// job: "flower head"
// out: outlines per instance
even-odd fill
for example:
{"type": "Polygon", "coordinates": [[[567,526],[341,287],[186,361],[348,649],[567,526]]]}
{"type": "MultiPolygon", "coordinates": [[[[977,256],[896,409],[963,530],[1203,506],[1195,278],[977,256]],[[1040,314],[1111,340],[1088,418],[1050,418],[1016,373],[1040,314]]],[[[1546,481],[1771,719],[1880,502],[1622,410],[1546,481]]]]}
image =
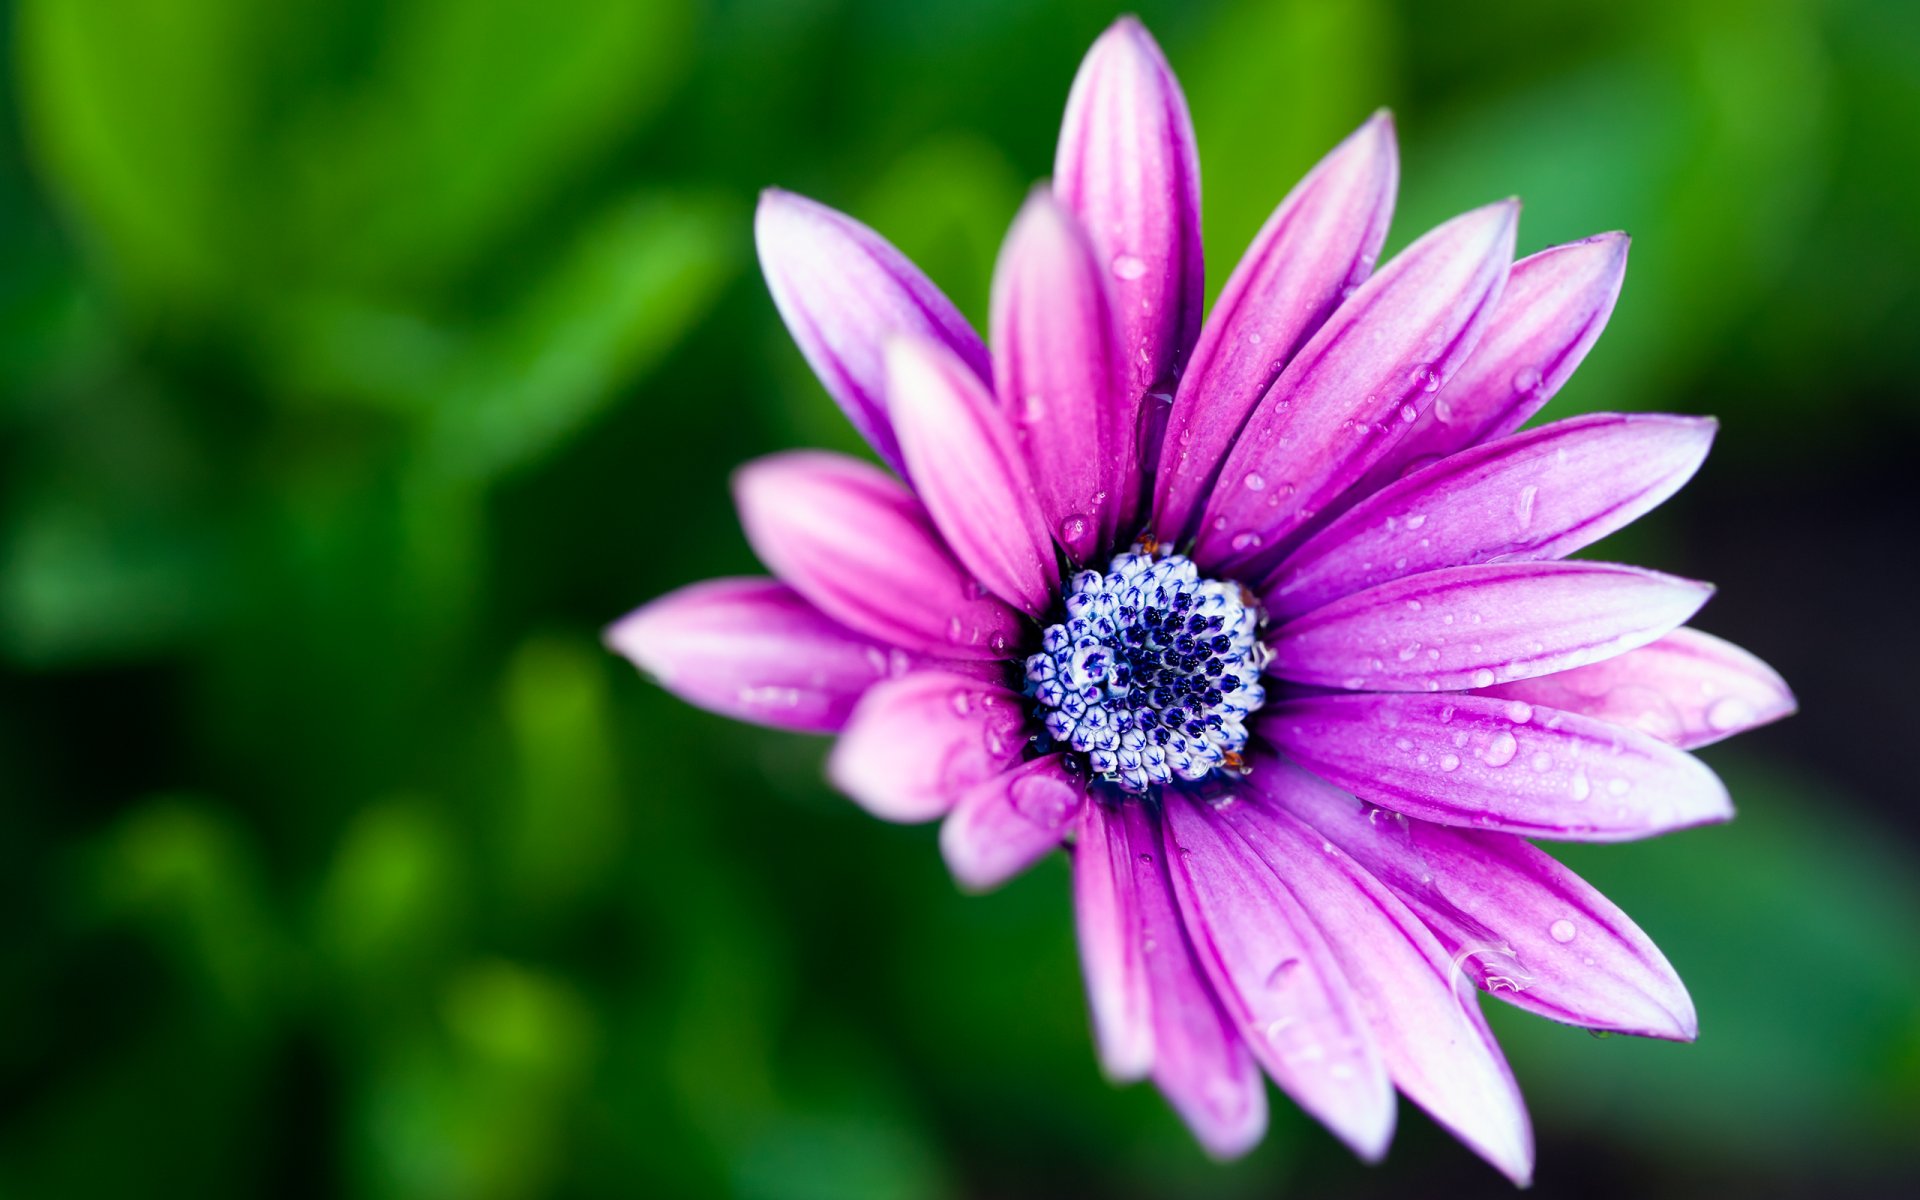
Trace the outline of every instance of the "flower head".
{"type": "Polygon", "coordinates": [[[1034,192],[1014,222],[994,275],[989,350],[955,309],[895,248],[849,217],[783,191],[764,195],[756,227],[774,302],[822,382],[889,469],[816,451],[775,455],[742,468],[735,487],[747,538],[778,580],[713,580],[653,601],[610,629],[610,643],[691,703],[770,726],[840,735],[828,763],[835,784],[879,817],[943,821],[941,849],[964,886],[993,887],[1064,843],[1072,853],[1076,919],[1099,1057],[1114,1079],[1152,1078],[1212,1154],[1238,1155],[1265,1131],[1264,1073],[1364,1157],[1385,1152],[1397,1088],[1514,1180],[1531,1174],[1532,1138],[1518,1091],[1469,989],[1587,1028],[1678,1040],[1695,1036],[1692,1002],[1666,959],[1618,908],[1525,839],[1633,839],[1730,817],[1725,789],[1687,750],[1792,712],[1785,684],[1751,654],[1685,626],[1712,589],[1638,568],[1565,558],[1663,502],[1704,460],[1715,425],[1697,418],[1600,414],[1518,431],[1564,383],[1605,325],[1625,271],[1626,237],[1606,234],[1513,261],[1518,204],[1499,202],[1442,224],[1376,271],[1398,181],[1394,129],[1381,113],[1333,150],[1281,203],[1229,278],[1203,329],[1197,162],[1183,96],[1156,44],[1129,18],[1101,37],[1073,82],[1052,187],[1034,192]]]}

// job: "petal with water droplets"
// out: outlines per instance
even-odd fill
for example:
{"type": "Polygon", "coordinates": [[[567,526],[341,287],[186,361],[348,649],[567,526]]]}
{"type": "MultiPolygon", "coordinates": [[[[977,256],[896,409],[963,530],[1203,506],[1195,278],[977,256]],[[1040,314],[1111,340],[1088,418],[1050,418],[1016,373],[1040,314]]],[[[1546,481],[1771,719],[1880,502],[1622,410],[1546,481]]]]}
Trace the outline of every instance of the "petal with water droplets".
{"type": "Polygon", "coordinates": [[[1464,214],[1425,235],[1360,286],[1293,359],[1261,400],[1229,453],[1204,507],[1193,557],[1206,569],[1256,578],[1275,564],[1308,525],[1384,454],[1472,351],[1508,273],[1519,206],[1510,200],[1464,214]]]}
{"type": "Polygon", "coordinates": [[[771,579],[718,579],[688,586],[655,600],[616,622],[606,632],[607,644],[657,680],[660,685],[689,703],[739,720],[804,732],[834,732],[844,725],[857,700],[873,684],[922,664],[925,660],[852,631],[823,614],[788,585],[771,579]]]}
{"type": "Polygon", "coordinates": [[[924,507],[908,488],[879,468],[844,456],[814,450],[768,455],[737,470],[733,487],[747,538],[763,562],[826,613],[855,630],[882,641],[934,656],[976,659],[1005,659],[1024,629],[1019,614],[984,592],[947,550],[924,507]]]}
{"type": "Polygon", "coordinates": [[[1279,759],[1262,758],[1254,766],[1261,794],[1335,843],[1416,912],[1446,948],[1456,969],[1497,998],[1547,1018],[1593,1029],[1674,1040],[1692,1040],[1698,1030],[1695,1009],[1676,971],[1647,935],[1610,901],[1553,858],[1515,835],[1447,828],[1376,808],[1279,759]]]}
{"type": "Polygon", "coordinates": [[[1224,287],[1176,393],[1158,457],[1153,527],[1162,540],[1178,542],[1190,533],[1223,462],[1250,413],[1292,358],[1350,292],[1368,278],[1387,231],[1397,190],[1398,162],[1392,120],[1382,111],[1334,149],[1283,200],[1254,239],[1224,287]]]}
{"type": "Polygon", "coordinates": [[[1459,690],[1559,671],[1615,655],[1660,638],[1692,616],[1712,593],[1711,586],[1617,564],[1578,561],[1457,566],[1394,580],[1334,601],[1280,627],[1267,672],[1298,683],[1375,691],[1459,690]]]}
{"type": "Polygon", "coordinates": [[[762,193],[755,221],[755,236],[762,269],[778,310],[806,359],[854,426],[891,467],[904,468],[886,400],[884,346],[891,337],[902,335],[926,336],[943,344],[978,378],[987,379],[989,364],[985,345],[950,301],[901,253],[872,230],[847,215],[803,197],[773,188],[762,193]]]}
{"type": "Polygon", "coordinates": [[[1122,385],[1131,412],[1150,391],[1172,387],[1199,330],[1204,300],[1198,158],[1185,98],[1158,45],[1136,19],[1123,16],[1092,46],[1073,82],[1059,138],[1052,189],[1079,218],[1112,277],[1119,318],[1119,344],[1124,350],[1122,385]]]}
{"type": "Polygon", "coordinates": [[[1709,419],[1662,415],[1591,414],[1466,449],[1384,487],[1316,533],[1286,558],[1260,590],[1269,615],[1289,618],[1382,582],[1444,567],[1492,561],[1520,562],[1562,558],[1629,524],[1676,492],[1703,462],[1718,424],[1709,419]]]}
{"type": "Polygon", "coordinates": [[[1681,628],[1646,646],[1604,661],[1541,677],[1478,689],[1480,694],[1545,705],[1635,729],[1687,750],[1697,748],[1791,715],[1798,705],[1783,679],[1763,661],[1738,646],[1691,628],[1681,628]]]}
{"type": "MultiPolygon", "coordinates": [[[[1286,884],[1320,928],[1369,1023],[1388,1072],[1397,1087],[1518,1184],[1525,1185],[1533,1166],[1532,1130],[1517,1085],[1475,999],[1442,946],[1417,915],[1362,866],[1294,816],[1265,804],[1234,804],[1220,813],[1286,884]]],[[[1248,787],[1261,794],[1305,780],[1324,788],[1328,786],[1293,768],[1262,762],[1251,774],[1248,787]]]]}
{"type": "Polygon", "coordinates": [[[1105,275],[1076,219],[1047,192],[1037,190],[1028,198],[1005,242],[994,274],[991,317],[995,390],[1028,464],[1043,517],[1056,542],[1076,564],[1086,564],[1111,543],[1129,496],[1137,489],[1133,439],[1139,404],[1126,396],[1117,370],[1113,318],[1105,275]]]}
{"type": "Polygon", "coordinates": [[[1366,1021],[1336,955],[1300,900],[1259,856],[1198,801],[1171,790],[1164,797],[1168,863],[1188,932],[1219,998],[1256,1057],[1285,1092],[1361,1156],[1374,1161],[1384,1154],[1394,1128],[1393,1090],[1366,1021]]]}
{"type": "Polygon", "coordinates": [[[1259,719],[1257,731],[1308,770],[1368,801],[1420,819],[1560,840],[1616,842],[1731,819],[1732,805],[1721,781],[1697,759],[1636,731],[1554,709],[1472,695],[1399,693],[1303,696],[1272,703],[1259,719]]]}
{"type": "Polygon", "coordinates": [[[1069,770],[1062,753],[1039,757],[975,786],[963,795],[943,822],[940,839],[943,855],[956,879],[968,890],[987,891],[1009,880],[1056,848],[1078,819],[1084,799],[1084,781],[1069,770]]]}
{"type": "Polygon", "coordinates": [[[1017,763],[1024,745],[1022,700],[1015,693],[976,678],[948,671],[926,671],[874,686],[859,700],[828,760],[830,782],[876,816],[901,823],[929,820],[947,813],[965,792],[1017,763]]]}
{"type": "Polygon", "coordinates": [[[930,341],[903,339],[889,344],[888,375],[896,430],[917,491],[950,548],[976,579],[996,594],[1029,614],[1043,613],[1052,602],[1059,575],[1054,548],[1027,469],[1005,417],[986,388],[951,353],[930,341]]]}

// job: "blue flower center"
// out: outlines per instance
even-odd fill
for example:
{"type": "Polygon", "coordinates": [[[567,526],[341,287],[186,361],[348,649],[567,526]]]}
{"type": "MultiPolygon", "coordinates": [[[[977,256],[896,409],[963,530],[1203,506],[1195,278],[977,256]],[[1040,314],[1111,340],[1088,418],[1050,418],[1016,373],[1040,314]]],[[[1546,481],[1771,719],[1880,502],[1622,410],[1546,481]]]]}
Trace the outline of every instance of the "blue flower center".
{"type": "Polygon", "coordinates": [[[1026,660],[1027,688],[1050,741],[1083,757],[1091,773],[1135,794],[1177,781],[1197,781],[1218,770],[1241,770],[1247,718],[1265,701],[1259,678],[1268,653],[1257,638],[1261,615],[1236,584],[1204,579],[1189,558],[1137,547],[1112,559],[1108,572],[1084,571],[1073,578],[1063,601],[1067,619],[1044,630],[1041,651],[1026,660]]]}

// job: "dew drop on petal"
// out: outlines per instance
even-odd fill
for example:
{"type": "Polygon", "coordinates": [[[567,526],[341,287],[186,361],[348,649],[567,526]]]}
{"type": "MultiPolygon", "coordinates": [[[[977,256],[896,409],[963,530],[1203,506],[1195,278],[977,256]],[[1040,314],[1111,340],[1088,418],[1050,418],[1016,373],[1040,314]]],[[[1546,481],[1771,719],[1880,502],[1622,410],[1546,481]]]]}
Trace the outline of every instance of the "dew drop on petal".
{"type": "Polygon", "coordinates": [[[1255,491],[1263,490],[1266,486],[1266,479],[1257,472],[1250,472],[1243,478],[1243,484],[1248,490],[1255,491]]]}
{"type": "Polygon", "coordinates": [[[1137,256],[1122,253],[1111,260],[1111,270],[1116,278],[1126,281],[1138,280],[1144,276],[1147,270],[1147,264],[1137,256]]]}
{"type": "Polygon", "coordinates": [[[1577,929],[1571,921],[1564,919],[1559,919],[1551,924],[1548,931],[1551,937],[1557,942],[1563,944],[1571,942],[1577,936],[1577,929]]]}
{"type": "Polygon", "coordinates": [[[1472,687],[1481,688],[1490,686],[1496,681],[1493,671],[1487,668],[1480,668],[1475,671],[1471,678],[1472,687]]]}
{"type": "Polygon", "coordinates": [[[1503,730],[1493,737],[1486,749],[1483,758],[1487,765],[1493,767],[1502,767],[1512,760],[1517,750],[1517,741],[1512,733],[1503,730]]]}
{"type": "Polygon", "coordinates": [[[1461,759],[1456,755],[1450,753],[1443,756],[1440,760],[1440,766],[1443,771],[1447,772],[1451,772],[1455,770],[1459,767],[1461,759]]]}
{"type": "Polygon", "coordinates": [[[1707,710],[1705,717],[1708,726],[1717,733],[1736,729],[1751,722],[1755,715],[1753,706],[1743,698],[1728,696],[1715,701],[1707,710]]]}
{"type": "Polygon", "coordinates": [[[1075,513],[1067,516],[1060,521],[1057,532],[1062,543],[1069,546],[1078,546],[1086,537],[1090,527],[1090,523],[1087,517],[1081,514],[1075,513]]]}
{"type": "Polygon", "coordinates": [[[1512,376],[1511,385],[1514,392],[1520,394],[1531,393],[1540,386],[1542,379],[1540,371],[1532,367],[1523,367],[1512,376]]]}

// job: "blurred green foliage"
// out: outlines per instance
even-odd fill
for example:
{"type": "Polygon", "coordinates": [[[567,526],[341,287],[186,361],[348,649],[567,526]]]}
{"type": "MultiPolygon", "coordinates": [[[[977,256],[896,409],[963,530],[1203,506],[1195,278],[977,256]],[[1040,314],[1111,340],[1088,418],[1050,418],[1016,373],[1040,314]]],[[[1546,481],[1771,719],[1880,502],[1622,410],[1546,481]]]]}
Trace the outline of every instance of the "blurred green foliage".
{"type": "MultiPolygon", "coordinates": [[[[753,192],[778,182],[850,210],[898,241],[978,320],[996,245],[1026,186],[1049,169],[1055,125],[1078,55],[1115,13],[1097,3],[896,5],[875,0],[16,0],[5,22],[0,162],[0,698],[0,1195],[493,1197],[718,1194],[773,1198],[1082,1192],[1268,1194],[1281,1187],[1499,1186],[1416,1114],[1386,1170],[1368,1174],[1281,1103],[1267,1144],[1243,1165],[1208,1165],[1150,1091],[1104,1085],[1088,1048],[1060,861],[984,900],[957,896],[925,830],[873,824],[819,783],[820,743],[739,728],[678,706],[598,648],[598,628],[628,606],[696,577],[753,569],[726,502],[725,473],[748,455],[795,443],[857,448],[784,335],[750,265],[753,192]]],[[[1562,6],[1164,0],[1143,7],[1189,89],[1202,146],[1212,287],[1292,180],[1378,104],[1396,106],[1407,164],[1394,245],[1454,211],[1515,191],[1528,199],[1523,249],[1618,226],[1636,234],[1631,281],[1610,333],[1556,409],[1714,410],[1728,423],[1704,512],[1680,501],[1621,552],[1686,572],[1753,506],[1818,504],[1823,482],[1871,469],[1914,433],[1920,264],[1920,10],[1899,0],[1637,0],[1562,6]]],[[[1877,829],[1910,795],[1850,798],[1877,776],[1817,743],[1761,734],[1712,753],[1745,807],[1735,827],[1567,856],[1643,920],[1695,988],[1704,1034],[1698,1047],[1634,1044],[1495,1013],[1543,1134],[1542,1192],[1613,1180],[1650,1195],[1730,1178],[1834,1186],[1899,1178],[1920,1116],[1920,901],[1912,840],[1877,829]]],[[[1789,665],[1810,709],[1851,680],[1822,630],[1754,607],[1733,633],[1789,665]]]]}

